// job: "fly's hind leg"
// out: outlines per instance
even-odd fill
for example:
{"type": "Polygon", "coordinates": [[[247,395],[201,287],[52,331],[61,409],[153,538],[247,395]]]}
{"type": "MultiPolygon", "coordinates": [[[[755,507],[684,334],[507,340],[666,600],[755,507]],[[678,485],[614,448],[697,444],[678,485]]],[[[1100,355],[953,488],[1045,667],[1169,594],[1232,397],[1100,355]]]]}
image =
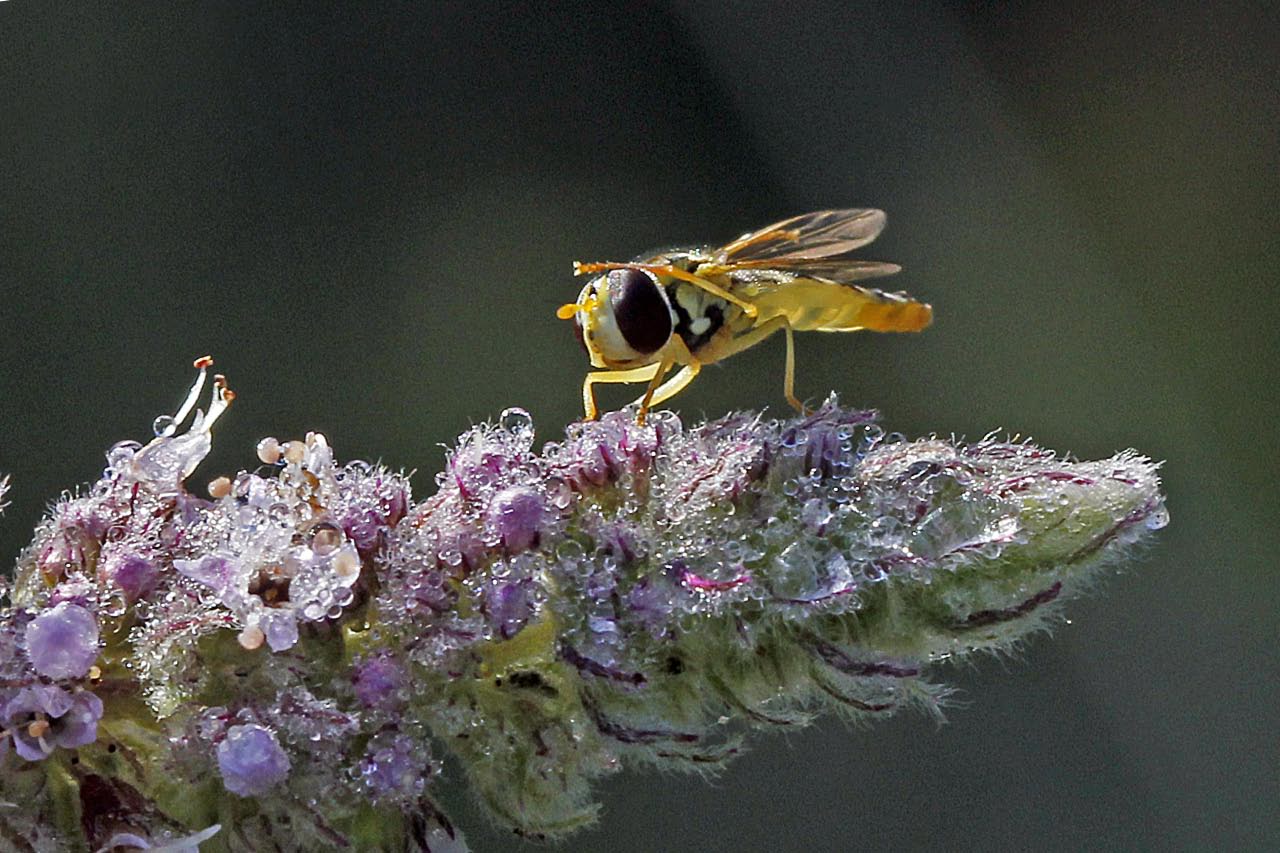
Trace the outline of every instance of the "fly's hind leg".
{"type": "Polygon", "coordinates": [[[784,384],[784,395],[791,406],[803,415],[812,414],[812,410],[803,404],[796,396],[794,392],[795,366],[794,332],[788,321],[784,326],[786,345],[786,354],[784,384]]]}
{"type": "Polygon", "coordinates": [[[636,368],[621,370],[608,370],[589,373],[584,378],[582,392],[585,420],[596,420],[599,414],[594,397],[593,385],[599,383],[635,383],[654,380],[662,365],[655,363],[636,368]]]}

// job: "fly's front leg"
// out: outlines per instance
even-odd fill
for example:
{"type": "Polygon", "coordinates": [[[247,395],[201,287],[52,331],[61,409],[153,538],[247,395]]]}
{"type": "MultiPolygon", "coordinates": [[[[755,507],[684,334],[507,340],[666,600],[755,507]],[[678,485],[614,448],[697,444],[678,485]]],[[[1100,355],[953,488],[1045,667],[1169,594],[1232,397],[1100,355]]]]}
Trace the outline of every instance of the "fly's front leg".
{"type": "Polygon", "coordinates": [[[664,357],[653,376],[645,393],[639,402],[639,408],[636,421],[637,425],[643,426],[655,392],[664,377],[674,364],[674,358],[669,355],[664,357]]]}
{"type": "Polygon", "coordinates": [[[700,371],[702,364],[689,350],[683,340],[678,335],[673,335],[664,350],[663,365],[655,376],[645,394],[637,403],[639,407],[637,423],[643,425],[649,409],[669,399],[685,388],[700,371]],[[685,365],[677,374],[665,382],[659,384],[666,373],[674,363],[681,363],[685,365]]]}
{"type": "Polygon", "coordinates": [[[697,376],[701,368],[701,363],[695,361],[685,366],[672,377],[656,388],[648,402],[648,408],[657,406],[679,393],[697,376]]]}
{"type": "Polygon", "coordinates": [[[659,369],[660,364],[656,363],[650,365],[624,370],[608,370],[589,373],[584,378],[582,392],[585,420],[596,420],[599,414],[594,397],[593,385],[597,383],[634,383],[652,380],[659,369]]]}

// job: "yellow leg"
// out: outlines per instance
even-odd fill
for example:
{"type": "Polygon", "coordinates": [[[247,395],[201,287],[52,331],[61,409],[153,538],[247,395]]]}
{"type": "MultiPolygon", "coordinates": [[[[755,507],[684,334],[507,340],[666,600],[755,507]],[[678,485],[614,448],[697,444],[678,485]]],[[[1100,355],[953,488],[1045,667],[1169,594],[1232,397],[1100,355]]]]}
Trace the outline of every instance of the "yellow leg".
{"type": "Polygon", "coordinates": [[[624,370],[608,370],[589,373],[585,376],[582,390],[585,419],[594,421],[598,416],[598,410],[595,403],[593,385],[599,383],[633,383],[653,380],[661,365],[657,363],[636,368],[624,370]]]}
{"type": "Polygon", "coordinates": [[[691,353],[683,339],[676,335],[672,335],[664,349],[664,362],[668,361],[672,364],[681,364],[685,365],[675,376],[660,385],[657,384],[666,371],[660,371],[644,397],[638,401],[640,410],[637,422],[642,425],[649,409],[673,397],[686,387],[701,370],[702,362],[691,353]]]}
{"type": "Polygon", "coordinates": [[[807,415],[813,412],[795,397],[794,389],[795,367],[794,334],[789,322],[784,325],[786,344],[786,355],[784,385],[784,395],[792,407],[802,414],[807,415]]]}
{"type": "Polygon", "coordinates": [[[663,358],[645,393],[639,402],[639,409],[637,415],[637,425],[643,426],[655,392],[664,377],[670,370],[674,363],[674,356],[668,355],[663,358]]]}
{"type": "Polygon", "coordinates": [[[695,274],[671,265],[635,263],[620,263],[610,262],[586,263],[574,262],[574,275],[619,269],[637,269],[647,271],[657,275],[666,275],[693,285],[739,307],[749,318],[756,318],[758,311],[757,307],[710,281],[695,274]]]}
{"type": "MultiPolygon", "coordinates": [[[[682,391],[698,374],[701,368],[701,363],[694,361],[684,367],[655,390],[648,401],[647,409],[659,405],[682,391]]],[[[644,401],[636,400],[637,404],[644,401]]]]}

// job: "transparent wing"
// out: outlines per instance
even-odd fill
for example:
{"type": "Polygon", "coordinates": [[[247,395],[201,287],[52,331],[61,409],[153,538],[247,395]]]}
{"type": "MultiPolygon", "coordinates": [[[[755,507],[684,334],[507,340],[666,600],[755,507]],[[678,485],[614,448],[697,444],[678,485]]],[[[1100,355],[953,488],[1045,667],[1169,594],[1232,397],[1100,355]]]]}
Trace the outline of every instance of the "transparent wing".
{"type": "Polygon", "coordinates": [[[875,239],[883,229],[886,219],[883,211],[872,209],[841,209],[819,211],[790,218],[746,234],[713,253],[713,264],[727,268],[780,267],[803,265],[815,260],[836,258],[863,246],[875,239]]]}
{"type": "Polygon", "coordinates": [[[813,260],[802,260],[791,262],[770,262],[767,266],[743,265],[730,266],[726,271],[732,274],[734,281],[748,281],[757,274],[764,275],[773,270],[798,274],[839,284],[850,284],[857,281],[897,274],[902,268],[895,263],[849,259],[813,260]]]}

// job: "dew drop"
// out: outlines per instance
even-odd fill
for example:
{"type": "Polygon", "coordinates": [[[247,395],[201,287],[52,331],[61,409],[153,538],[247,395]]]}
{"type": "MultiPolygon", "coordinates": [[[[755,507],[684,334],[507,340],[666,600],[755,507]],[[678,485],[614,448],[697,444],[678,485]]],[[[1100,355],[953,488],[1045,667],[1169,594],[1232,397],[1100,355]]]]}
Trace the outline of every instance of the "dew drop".
{"type": "Polygon", "coordinates": [[[1146,527],[1151,530],[1158,530],[1164,528],[1170,522],[1170,514],[1165,506],[1160,505],[1149,515],[1145,522],[1146,527]]]}
{"type": "Polygon", "coordinates": [[[534,430],[532,419],[528,412],[520,408],[508,408],[503,411],[499,418],[499,426],[503,430],[522,440],[526,440],[531,444],[534,430]]]}
{"type": "Polygon", "coordinates": [[[153,423],[153,432],[156,437],[165,437],[172,436],[176,430],[177,424],[174,418],[169,415],[161,415],[156,417],[153,423]]]}
{"type": "Polygon", "coordinates": [[[123,441],[116,444],[108,451],[107,456],[108,465],[113,469],[120,469],[127,465],[139,449],[141,445],[133,441],[123,441]]]}
{"type": "Polygon", "coordinates": [[[127,612],[128,606],[127,600],[123,594],[115,594],[110,597],[100,611],[108,617],[115,618],[122,616],[127,612]]]}

